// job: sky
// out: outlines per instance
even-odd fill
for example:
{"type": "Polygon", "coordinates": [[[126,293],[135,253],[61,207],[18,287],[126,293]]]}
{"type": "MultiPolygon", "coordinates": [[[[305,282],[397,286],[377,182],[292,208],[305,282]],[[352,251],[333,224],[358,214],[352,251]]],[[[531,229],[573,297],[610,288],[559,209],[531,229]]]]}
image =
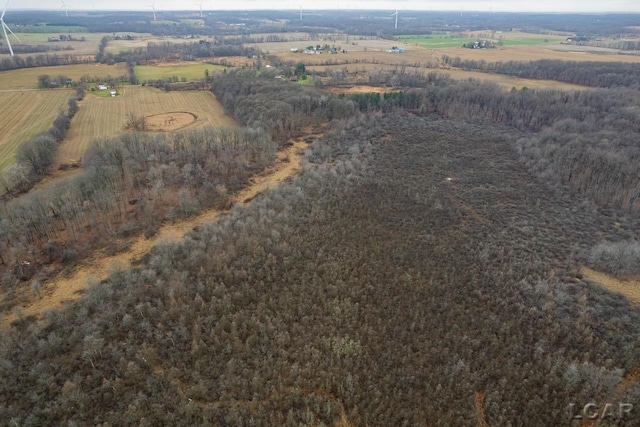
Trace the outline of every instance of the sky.
{"type": "MultiPolygon", "coordinates": [[[[217,0],[155,0],[156,10],[198,10],[201,2],[203,10],[237,10],[260,9],[297,9],[301,4],[304,9],[356,9],[445,10],[526,12],[631,12],[640,13],[640,0],[237,0],[224,2],[217,0]]],[[[64,0],[69,10],[149,10],[154,0],[64,0]]],[[[61,9],[62,0],[9,0],[9,9],[61,9]]]]}

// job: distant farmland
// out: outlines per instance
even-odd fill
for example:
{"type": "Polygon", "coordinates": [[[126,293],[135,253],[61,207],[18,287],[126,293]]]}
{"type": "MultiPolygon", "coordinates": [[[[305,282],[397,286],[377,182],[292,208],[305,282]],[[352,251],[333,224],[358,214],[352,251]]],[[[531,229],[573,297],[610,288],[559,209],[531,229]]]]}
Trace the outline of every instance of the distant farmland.
{"type": "Polygon", "coordinates": [[[75,80],[77,80],[84,76],[105,78],[109,76],[116,77],[129,74],[125,63],[110,65],[91,63],[89,64],[66,65],[58,66],[30,68],[0,72],[0,90],[23,89],[29,89],[36,88],[38,84],[38,76],[46,74],[52,77],[63,75],[75,80]]]}
{"type": "Polygon", "coordinates": [[[166,64],[153,65],[135,66],[135,72],[137,77],[140,82],[162,79],[168,79],[176,76],[179,80],[185,77],[187,81],[204,80],[205,70],[212,74],[224,70],[224,66],[202,63],[164,63],[166,64]]]}
{"type": "Polygon", "coordinates": [[[397,37],[403,42],[410,44],[416,44],[425,48],[431,49],[460,47],[464,44],[482,39],[488,39],[497,42],[501,40],[504,46],[522,46],[526,45],[530,46],[548,43],[556,43],[565,40],[561,37],[535,34],[517,33],[493,33],[483,34],[477,31],[477,34],[468,34],[468,37],[458,37],[454,35],[445,34],[437,35],[421,35],[401,36],[397,37]]]}
{"type": "Polygon", "coordinates": [[[34,135],[47,130],[52,124],[59,112],[65,110],[67,100],[74,92],[70,90],[42,90],[44,91],[8,92],[0,93],[0,142],[0,170],[4,169],[7,165],[13,162],[15,153],[20,144],[28,140],[34,135]]]}
{"type": "Polygon", "coordinates": [[[93,140],[97,138],[114,136],[126,132],[125,128],[129,114],[137,116],[152,116],[161,114],[186,112],[195,115],[198,120],[189,127],[214,126],[231,126],[236,124],[234,120],[225,114],[222,106],[210,91],[165,92],[151,87],[131,86],[125,88],[122,96],[103,98],[88,93],[80,104],[80,109],[72,121],[66,140],[61,144],[59,152],[59,161],[63,163],[80,160],[93,140]]]}

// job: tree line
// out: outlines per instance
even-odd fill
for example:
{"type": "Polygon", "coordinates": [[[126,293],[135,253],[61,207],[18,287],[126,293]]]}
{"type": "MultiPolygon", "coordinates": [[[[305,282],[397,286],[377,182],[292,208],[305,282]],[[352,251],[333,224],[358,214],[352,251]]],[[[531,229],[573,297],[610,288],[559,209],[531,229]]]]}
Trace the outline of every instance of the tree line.
{"type": "Polygon", "coordinates": [[[122,62],[133,63],[138,65],[144,61],[159,60],[178,60],[191,61],[204,58],[231,56],[261,56],[258,49],[235,44],[228,44],[220,45],[203,41],[199,42],[181,43],[168,42],[156,43],[152,42],[148,43],[146,47],[135,48],[130,51],[114,53],[110,52],[105,53],[103,48],[96,57],[96,61],[104,63],[113,63],[122,62]]]}
{"type": "Polygon", "coordinates": [[[30,56],[13,56],[0,59],[0,71],[4,71],[16,69],[64,65],[83,64],[95,62],[91,59],[88,59],[80,56],[68,54],[63,55],[53,53],[55,54],[50,54],[30,56]]]}
{"type": "MultiPolygon", "coordinates": [[[[249,177],[274,160],[274,146],[264,132],[251,129],[227,128],[201,130],[168,134],[127,133],[119,137],[94,141],[83,159],[84,172],[49,189],[33,192],[0,205],[0,222],[2,226],[0,237],[3,270],[2,283],[8,287],[28,279],[44,264],[56,261],[69,262],[94,248],[104,245],[116,236],[125,236],[143,233],[151,236],[164,219],[190,216],[203,208],[216,207],[228,208],[229,196],[245,185],[249,177]],[[24,261],[28,261],[29,268],[25,268],[24,261]]],[[[27,144],[24,152],[32,153],[27,144]]],[[[38,164],[43,171],[46,167],[38,164]]]]}
{"type": "Polygon", "coordinates": [[[610,88],[627,87],[636,89],[640,87],[640,64],[623,62],[569,61],[545,59],[541,60],[524,62],[520,61],[490,62],[482,60],[469,60],[443,55],[442,59],[444,63],[453,67],[468,70],[477,70],[509,75],[520,78],[552,80],[592,87],[610,88]]]}

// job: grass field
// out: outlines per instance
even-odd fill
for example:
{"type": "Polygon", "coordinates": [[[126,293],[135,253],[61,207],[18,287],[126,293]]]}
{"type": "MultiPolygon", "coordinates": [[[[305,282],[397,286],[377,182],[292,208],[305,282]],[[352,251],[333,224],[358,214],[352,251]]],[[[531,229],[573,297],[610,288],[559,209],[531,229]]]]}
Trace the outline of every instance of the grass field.
{"type": "MultiPolygon", "coordinates": [[[[86,32],[80,33],[70,33],[62,31],[56,32],[52,32],[46,33],[25,33],[17,32],[16,34],[19,38],[21,44],[48,43],[48,38],[54,36],[58,36],[61,34],[71,34],[74,40],[83,38],[87,41],[92,41],[99,42],[102,38],[102,37],[111,35],[111,33],[90,33],[86,32]]],[[[66,41],[51,43],[54,44],[65,45],[66,41]]]]}
{"type": "Polygon", "coordinates": [[[79,111],[73,119],[66,140],[61,144],[58,159],[62,164],[73,160],[80,160],[92,141],[97,138],[114,136],[126,132],[125,127],[129,113],[147,116],[175,112],[188,112],[197,116],[197,121],[189,127],[214,126],[229,126],[237,124],[230,116],[225,115],[223,108],[210,91],[166,92],[151,87],[133,86],[126,86],[121,96],[105,98],[94,96],[87,96],[80,104],[79,111]]]}
{"type": "Polygon", "coordinates": [[[397,37],[402,41],[409,44],[415,44],[428,49],[434,49],[460,47],[464,44],[475,41],[479,39],[490,39],[497,42],[501,39],[504,46],[534,46],[549,43],[557,43],[565,40],[562,37],[521,33],[495,33],[487,35],[479,34],[470,34],[469,37],[455,37],[449,34],[441,35],[421,35],[401,36],[397,37]]]}
{"type": "Polygon", "coordinates": [[[211,74],[224,71],[224,67],[219,65],[215,65],[203,63],[165,63],[167,64],[135,66],[135,72],[140,83],[145,81],[171,78],[175,75],[179,79],[185,78],[189,81],[202,80],[206,69],[211,74]]]}
{"type": "Polygon", "coordinates": [[[47,130],[52,124],[59,112],[66,108],[67,99],[74,93],[70,90],[42,90],[44,91],[8,92],[0,93],[0,151],[0,171],[13,161],[15,153],[20,144],[26,141],[34,135],[47,130]]]}
{"type": "Polygon", "coordinates": [[[398,38],[403,42],[410,44],[416,44],[422,47],[430,49],[460,47],[466,43],[476,41],[478,38],[469,38],[453,37],[449,35],[417,35],[415,36],[399,36],[398,38]]]}
{"type": "Polygon", "coordinates": [[[76,80],[85,75],[100,77],[104,78],[108,76],[116,77],[122,75],[128,75],[128,71],[125,63],[111,65],[91,63],[93,64],[86,64],[68,65],[49,67],[42,67],[5,71],[0,72],[0,90],[30,89],[38,87],[38,76],[45,74],[52,76],[64,75],[76,80]]]}

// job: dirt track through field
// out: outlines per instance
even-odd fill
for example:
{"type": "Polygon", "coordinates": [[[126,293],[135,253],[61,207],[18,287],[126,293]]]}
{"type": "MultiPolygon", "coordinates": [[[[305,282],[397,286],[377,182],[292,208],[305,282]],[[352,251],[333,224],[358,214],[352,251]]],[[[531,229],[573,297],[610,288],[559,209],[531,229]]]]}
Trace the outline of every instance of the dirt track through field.
{"type": "MultiPolygon", "coordinates": [[[[143,236],[138,236],[126,251],[113,255],[108,255],[103,251],[99,251],[90,259],[83,262],[67,278],[60,274],[44,286],[39,296],[15,310],[5,313],[0,323],[0,328],[5,328],[18,318],[16,311],[22,316],[39,318],[47,310],[60,307],[64,303],[79,299],[90,283],[97,283],[107,278],[110,274],[129,268],[135,260],[139,259],[152,250],[155,246],[179,240],[188,232],[201,223],[215,221],[223,211],[216,209],[203,211],[198,216],[186,220],[163,225],[153,238],[147,239],[143,236]]],[[[303,136],[292,141],[291,145],[278,152],[277,160],[274,165],[261,174],[253,178],[248,186],[235,195],[233,199],[235,203],[245,204],[264,191],[295,175],[301,169],[302,157],[307,146],[303,136]]]]}

